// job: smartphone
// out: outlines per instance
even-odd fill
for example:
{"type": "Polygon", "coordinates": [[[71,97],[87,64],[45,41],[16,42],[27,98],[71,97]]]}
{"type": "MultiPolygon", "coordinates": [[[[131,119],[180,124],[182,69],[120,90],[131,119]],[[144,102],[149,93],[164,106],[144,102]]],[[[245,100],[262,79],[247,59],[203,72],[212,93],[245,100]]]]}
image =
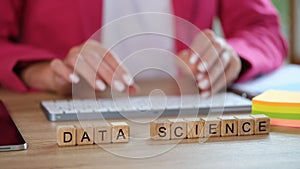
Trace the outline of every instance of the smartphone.
{"type": "Polygon", "coordinates": [[[19,150],[23,150],[27,149],[27,144],[23,138],[21,134],[10,116],[8,111],[2,101],[0,99],[0,151],[8,151],[19,150]]]}

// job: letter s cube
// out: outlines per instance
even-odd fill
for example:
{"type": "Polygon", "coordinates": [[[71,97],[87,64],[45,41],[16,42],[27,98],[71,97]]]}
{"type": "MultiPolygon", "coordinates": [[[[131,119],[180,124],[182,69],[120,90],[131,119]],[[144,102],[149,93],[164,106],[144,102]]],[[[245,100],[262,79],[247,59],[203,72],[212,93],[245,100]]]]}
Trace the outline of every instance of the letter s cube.
{"type": "Polygon", "coordinates": [[[155,120],[157,121],[152,121],[150,124],[150,135],[151,139],[156,140],[170,140],[171,136],[170,138],[170,122],[169,122],[166,120],[155,120]]]}

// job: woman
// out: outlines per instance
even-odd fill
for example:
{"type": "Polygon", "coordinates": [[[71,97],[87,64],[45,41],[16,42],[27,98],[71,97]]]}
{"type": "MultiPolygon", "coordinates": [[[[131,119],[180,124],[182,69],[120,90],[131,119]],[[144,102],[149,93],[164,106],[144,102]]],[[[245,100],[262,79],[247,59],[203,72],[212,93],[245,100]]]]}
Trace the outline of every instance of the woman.
{"type": "Polygon", "coordinates": [[[48,1],[44,0],[32,0],[1,0],[0,5],[0,55],[2,59],[0,66],[0,84],[4,87],[20,91],[27,91],[31,89],[48,90],[64,94],[71,93],[71,84],[80,81],[78,74],[97,90],[105,90],[108,85],[121,92],[130,86],[134,92],[134,81],[124,66],[117,72],[116,81],[112,77],[120,63],[118,59],[110,52],[105,55],[107,49],[101,44],[88,38],[110,20],[109,16],[118,15],[125,13],[144,12],[145,6],[148,11],[161,7],[159,12],[171,14],[189,21],[204,32],[194,37],[190,50],[178,43],[174,44],[175,51],[178,55],[192,70],[197,80],[203,96],[208,96],[216,92],[225,86],[218,81],[224,80],[229,84],[236,80],[244,81],[269,72],[281,65],[287,53],[287,46],[280,32],[280,26],[277,12],[268,0],[189,0],[181,1],[177,0],[157,1],[152,1],[145,5],[135,0],[127,1],[120,3],[98,0],[85,1],[81,0],[48,1]],[[220,17],[225,39],[220,38],[212,32],[212,22],[215,17],[220,17]],[[79,53],[83,56],[83,68],[74,74],[73,72],[79,53]],[[103,63],[96,67],[94,63],[103,57],[103,63]],[[207,37],[210,41],[209,45],[204,45],[207,37]],[[222,66],[218,65],[216,60],[221,60],[222,66]],[[219,77],[225,71],[225,79],[219,77]],[[96,78],[91,76],[91,72],[96,73],[96,78]],[[83,53],[80,53],[87,40],[83,53]],[[90,55],[97,55],[98,60],[90,55]],[[216,55],[212,54],[216,50],[216,55]]]}

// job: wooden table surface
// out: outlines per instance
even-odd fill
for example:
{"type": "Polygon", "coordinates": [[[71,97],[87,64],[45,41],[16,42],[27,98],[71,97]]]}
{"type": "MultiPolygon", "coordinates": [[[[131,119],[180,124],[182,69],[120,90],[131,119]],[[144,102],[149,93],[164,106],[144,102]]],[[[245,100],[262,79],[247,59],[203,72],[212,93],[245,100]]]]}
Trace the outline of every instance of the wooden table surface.
{"type": "MultiPolygon", "coordinates": [[[[48,121],[39,106],[40,100],[59,99],[64,99],[65,97],[47,93],[35,93],[25,94],[13,92],[5,89],[0,89],[0,98],[5,104],[11,113],[12,117],[28,144],[28,149],[24,151],[6,152],[0,152],[0,168],[36,168],[40,169],[45,168],[144,168],[216,168],[228,169],[239,168],[270,168],[274,169],[293,168],[300,168],[300,129],[294,128],[271,127],[271,132],[269,135],[220,138],[210,139],[203,143],[196,139],[192,140],[185,140],[180,143],[177,141],[153,141],[149,139],[149,124],[145,123],[150,119],[132,119],[135,121],[126,121],[130,124],[131,130],[131,139],[129,143],[125,144],[109,144],[101,146],[96,145],[92,145],[68,147],[58,147],[56,143],[56,126],[66,124],[78,124],[78,121],[60,122],[52,122],[48,121]]],[[[169,86],[168,90],[176,90],[169,86]]],[[[124,119],[117,119],[117,121],[124,121],[124,119]]],[[[0,136],[1,139],[6,136],[0,136]]]]}

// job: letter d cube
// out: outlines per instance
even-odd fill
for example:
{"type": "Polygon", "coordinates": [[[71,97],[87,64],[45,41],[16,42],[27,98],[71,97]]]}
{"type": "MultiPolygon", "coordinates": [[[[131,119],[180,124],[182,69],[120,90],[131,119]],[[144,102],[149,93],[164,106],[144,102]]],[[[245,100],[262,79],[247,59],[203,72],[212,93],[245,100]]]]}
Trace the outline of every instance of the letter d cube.
{"type": "Polygon", "coordinates": [[[67,125],[63,126],[58,126],[57,129],[57,144],[60,146],[75,146],[76,144],[76,130],[75,126],[71,125],[67,125]]]}

